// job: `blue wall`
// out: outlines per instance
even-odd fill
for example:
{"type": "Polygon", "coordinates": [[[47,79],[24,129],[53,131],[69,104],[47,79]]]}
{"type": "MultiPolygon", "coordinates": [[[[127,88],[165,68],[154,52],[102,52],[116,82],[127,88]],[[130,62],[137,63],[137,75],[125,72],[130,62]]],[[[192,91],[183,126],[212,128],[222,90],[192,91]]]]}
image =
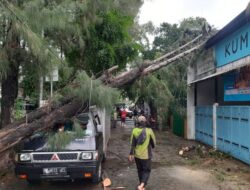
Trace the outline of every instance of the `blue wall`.
{"type": "Polygon", "coordinates": [[[217,112],[217,139],[218,149],[228,153],[237,158],[249,164],[250,164],[250,136],[249,138],[250,130],[250,107],[248,106],[219,106],[217,112]]]}
{"type": "Polygon", "coordinates": [[[250,23],[248,23],[221,41],[215,45],[215,53],[216,67],[220,67],[233,61],[237,60],[246,56],[250,54],[250,23]]]}
{"type": "MultiPolygon", "coordinates": [[[[231,155],[236,158],[241,160],[249,164],[250,164],[250,106],[217,106],[217,146],[218,150],[222,151],[231,155]]],[[[212,115],[212,106],[200,106],[196,108],[196,140],[200,141],[204,143],[213,146],[213,138],[212,115]]]]}
{"type": "Polygon", "coordinates": [[[213,146],[213,129],[212,110],[212,106],[198,106],[200,107],[196,107],[196,114],[195,121],[196,131],[195,129],[196,140],[200,141],[211,146],[213,146]]]}

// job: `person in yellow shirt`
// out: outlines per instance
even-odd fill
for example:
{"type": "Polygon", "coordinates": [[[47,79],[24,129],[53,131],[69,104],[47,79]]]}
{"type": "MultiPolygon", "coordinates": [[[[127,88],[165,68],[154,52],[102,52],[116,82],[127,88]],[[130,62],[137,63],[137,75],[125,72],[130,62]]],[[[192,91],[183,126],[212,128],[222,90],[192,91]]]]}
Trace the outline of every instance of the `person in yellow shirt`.
{"type": "Polygon", "coordinates": [[[147,121],[145,117],[143,116],[139,116],[138,119],[138,126],[135,127],[132,132],[130,142],[131,144],[131,148],[130,153],[128,160],[132,162],[134,159],[136,164],[140,184],[137,186],[138,190],[144,190],[149,178],[151,170],[152,149],[153,148],[154,148],[156,143],[156,139],[153,131],[151,128],[147,128],[147,121]]]}

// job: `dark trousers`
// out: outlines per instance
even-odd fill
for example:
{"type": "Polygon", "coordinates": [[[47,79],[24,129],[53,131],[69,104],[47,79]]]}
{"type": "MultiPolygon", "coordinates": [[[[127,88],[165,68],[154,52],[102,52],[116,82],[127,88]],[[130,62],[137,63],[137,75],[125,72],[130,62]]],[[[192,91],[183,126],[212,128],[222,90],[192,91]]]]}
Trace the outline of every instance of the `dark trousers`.
{"type": "Polygon", "coordinates": [[[140,183],[144,182],[146,186],[147,183],[150,175],[151,169],[151,159],[144,159],[146,160],[135,158],[135,160],[137,168],[138,175],[140,183]]]}

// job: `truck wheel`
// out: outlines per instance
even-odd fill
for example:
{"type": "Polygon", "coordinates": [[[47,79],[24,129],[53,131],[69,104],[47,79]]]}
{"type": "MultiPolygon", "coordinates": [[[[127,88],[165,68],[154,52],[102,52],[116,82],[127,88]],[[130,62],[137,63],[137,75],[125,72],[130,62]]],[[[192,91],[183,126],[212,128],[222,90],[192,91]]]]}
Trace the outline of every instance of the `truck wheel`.
{"type": "Polygon", "coordinates": [[[92,181],[94,183],[99,183],[102,179],[102,164],[100,161],[99,166],[97,171],[94,175],[92,181]]]}

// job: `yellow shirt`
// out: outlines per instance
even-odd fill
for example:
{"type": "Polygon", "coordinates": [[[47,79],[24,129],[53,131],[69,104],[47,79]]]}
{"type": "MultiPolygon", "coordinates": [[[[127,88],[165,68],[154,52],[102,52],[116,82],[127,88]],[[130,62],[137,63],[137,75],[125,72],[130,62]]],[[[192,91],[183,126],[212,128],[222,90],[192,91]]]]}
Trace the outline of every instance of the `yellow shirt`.
{"type": "Polygon", "coordinates": [[[146,138],[143,144],[139,145],[136,144],[136,140],[141,133],[143,129],[144,128],[135,127],[132,132],[130,141],[131,145],[131,150],[130,154],[134,155],[136,158],[143,159],[150,159],[152,158],[152,154],[151,149],[153,146],[153,149],[156,143],[156,139],[152,129],[150,128],[146,128],[146,138]]]}

